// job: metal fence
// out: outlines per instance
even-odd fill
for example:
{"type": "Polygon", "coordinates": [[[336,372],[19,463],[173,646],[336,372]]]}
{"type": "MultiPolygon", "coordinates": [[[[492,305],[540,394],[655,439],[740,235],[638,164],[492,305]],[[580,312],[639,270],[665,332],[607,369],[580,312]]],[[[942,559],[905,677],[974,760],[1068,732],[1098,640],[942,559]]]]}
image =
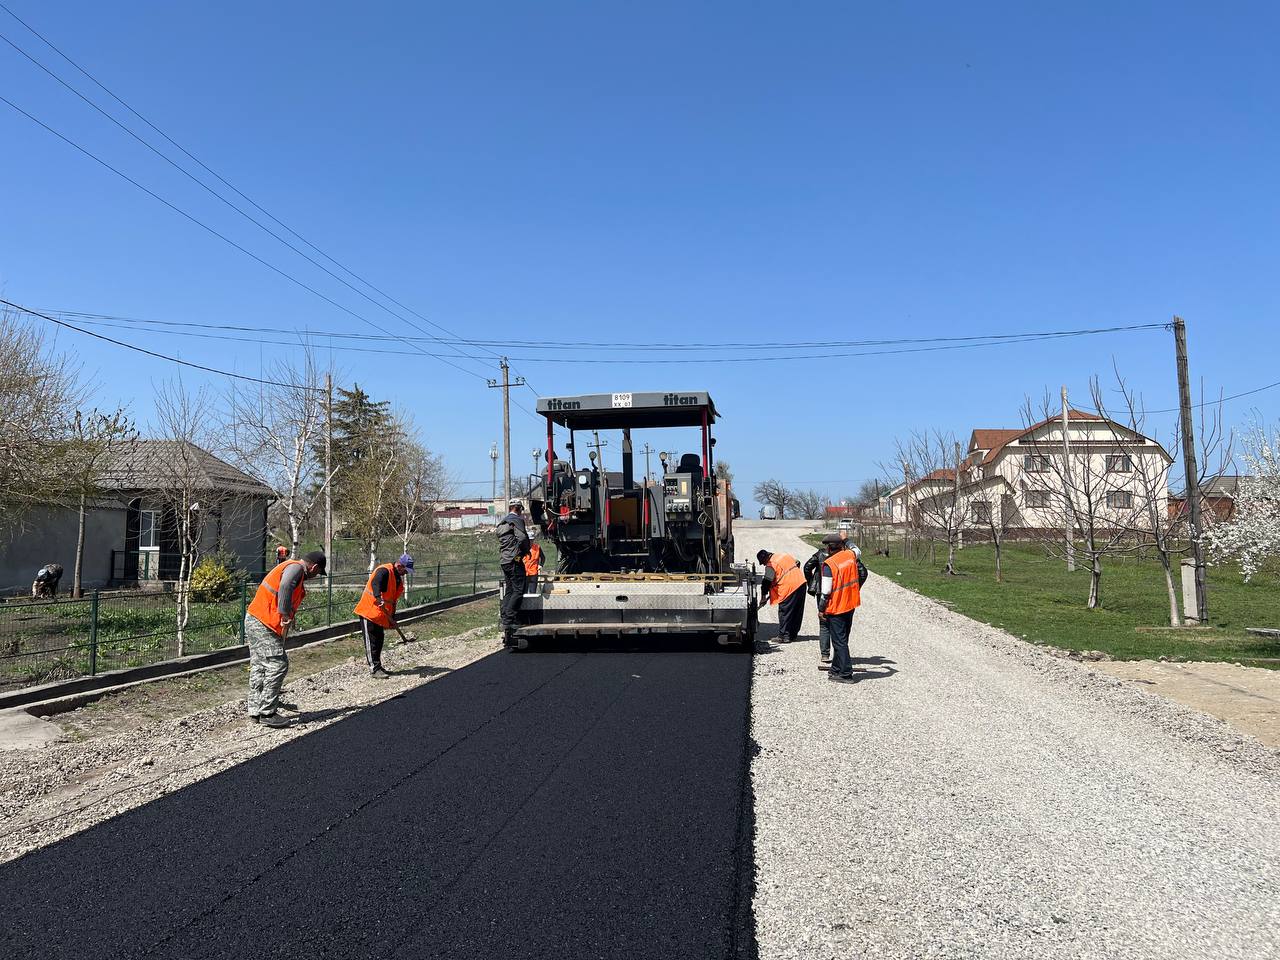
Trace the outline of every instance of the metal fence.
{"type": "MultiPolygon", "coordinates": [[[[178,655],[176,595],[172,592],[130,591],[95,591],[81,599],[0,603],[0,689],[9,689],[161,661],[178,655]]],[[[255,579],[243,581],[232,599],[214,603],[191,603],[183,652],[191,655],[243,643],[245,610],[259,582],[255,579]]],[[[496,584],[502,577],[497,564],[478,562],[419,564],[407,583],[400,609],[473,592],[496,584]]],[[[294,629],[304,630],[353,619],[352,610],[367,581],[367,575],[311,580],[294,629]]]]}

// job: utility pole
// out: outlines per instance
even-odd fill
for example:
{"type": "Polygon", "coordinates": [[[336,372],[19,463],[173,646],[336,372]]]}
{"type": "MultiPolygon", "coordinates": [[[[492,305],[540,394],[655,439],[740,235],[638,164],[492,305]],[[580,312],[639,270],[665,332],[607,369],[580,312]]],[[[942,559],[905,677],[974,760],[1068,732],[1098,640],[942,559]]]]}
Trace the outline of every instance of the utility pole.
{"type": "Polygon", "coordinates": [[[491,496],[491,500],[496,504],[497,499],[496,494],[496,480],[497,466],[499,455],[497,448],[497,442],[493,441],[489,455],[491,461],[492,471],[491,496]]]}
{"type": "Polygon", "coordinates": [[[505,503],[510,503],[511,497],[510,481],[512,469],[510,455],[510,419],[509,412],[510,404],[509,395],[511,386],[522,386],[526,383],[523,377],[518,377],[514,383],[510,381],[510,367],[506,356],[500,358],[500,368],[502,372],[502,380],[501,384],[491,378],[488,382],[489,387],[494,388],[501,387],[503,394],[503,462],[505,475],[504,486],[504,493],[505,503]]]}
{"type": "Polygon", "coordinates": [[[335,571],[335,559],[333,555],[332,466],[333,385],[331,373],[326,373],[325,384],[326,393],[325,410],[325,428],[324,467],[326,479],[325,489],[325,554],[327,559],[326,574],[329,608],[332,609],[332,578],[335,571]]]}
{"type": "Polygon", "coordinates": [[[1194,595],[1197,619],[1201,623],[1207,623],[1207,597],[1204,550],[1202,539],[1201,501],[1193,425],[1188,366],[1185,321],[1176,315],[1172,323],[1175,343],[1186,494],[1189,510],[1191,540],[1194,562],[1194,595]]]}
{"type": "Polygon", "coordinates": [[[589,446],[595,449],[597,456],[597,460],[599,471],[603,474],[605,470],[602,452],[602,447],[608,445],[608,440],[599,440],[599,430],[592,430],[593,441],[589,446]]]}
{"type": "Polygon", "coordinates": [[[646,462],[646,471],[645,473],[646,485],[649,485],[651,481],[650,466],[650,456],[653,451],[648,441],[646,441],[642,451],[644,453],[646,462]]]}
{"type": "Polygon", "coordinates": [[[1061,426],[1063,437],[1063,469],[1064,491],[1066,502],[1065,529],[1065,552],[1067,573],[1074,572],[1076,568],[1074,542],[1075,513],[1074,508],[1073,486],[1074,474],[1070,463],[1068,396],[1067,386],[1063,385],[1061,391],[1061,426]]]}
{"type": "Polygon", "coordinates": [[[539,461],[545,451],[543,451],[535,447],[532,451],[533,467],[532,476],[536,477],[540,474],[539,461]]]}
{"type": "Polygon", "coordinates": [[[903,558],[907,559],[912,521],[911,514],[911,492],[909,473],[909,464],[904,460],[902,464],[904,480],[903,498],[904,506],[904,529],[903,558]]]}
{"type": "MultiPolygon", "coordinates": [[[[959,493],[961,482],[960,478],[961,460],[961,443],[957,440],[954,444],[954,456],[955,466],[953,482],[953,516],[952,521],[956,528],[957,549],[963,549],[963,527],[964,517],[961,511],[959,493]]],[[[954,573],[954,568],[948,572],[954,573]]]]}

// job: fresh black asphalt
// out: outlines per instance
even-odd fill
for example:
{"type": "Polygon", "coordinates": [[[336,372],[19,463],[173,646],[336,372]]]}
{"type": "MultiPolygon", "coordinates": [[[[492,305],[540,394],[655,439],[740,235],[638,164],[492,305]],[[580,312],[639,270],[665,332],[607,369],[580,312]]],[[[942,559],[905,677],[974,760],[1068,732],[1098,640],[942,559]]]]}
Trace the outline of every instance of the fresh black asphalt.
{"type": "Polygon", "coordinates": [[[656,651],[499,653],[0,868],[0,955],[6,958],[215,957],[524,958],[733,958],[754,956],[751,908],[753,814],[748,777],[750,657],[705,648],[656,651]]]}

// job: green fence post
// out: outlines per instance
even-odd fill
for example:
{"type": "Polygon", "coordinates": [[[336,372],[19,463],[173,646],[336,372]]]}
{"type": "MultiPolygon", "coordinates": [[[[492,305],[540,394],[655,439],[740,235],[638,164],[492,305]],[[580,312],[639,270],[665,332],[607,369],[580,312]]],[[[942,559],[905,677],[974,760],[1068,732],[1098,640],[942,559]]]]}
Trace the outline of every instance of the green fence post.
{"type": "Polygon", "coordinates": [[[478,592],[478,559],[473,562],[473,594],[478,592]]]}
{"type": "Polygon", "coordinates": [[[441,563],[437,561],[436,576],[436,599],[438,602],[441,598],[441,563]]]}
{"type": "Polygon", "coordinates": [[[239,639],[241,644],[246,644],[246,629],[248,596],[249,582],[247,579],[242,582],[239,628],[239,639]]]}
{"type": "Polygon", "coordinates": [[[89,660],[89,676],[95,676],[97,671],[98,637],[99,603],[99,592],[96,588],[92,593],[91,605],[90,645],[89,660]]]}

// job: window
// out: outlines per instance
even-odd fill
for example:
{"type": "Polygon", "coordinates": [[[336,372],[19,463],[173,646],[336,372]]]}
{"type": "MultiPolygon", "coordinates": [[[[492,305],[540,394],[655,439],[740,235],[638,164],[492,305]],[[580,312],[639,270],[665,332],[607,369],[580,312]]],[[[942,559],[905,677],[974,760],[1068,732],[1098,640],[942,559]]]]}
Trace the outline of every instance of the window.
{"type": "Polygon", "coordinates": [[[1114,509],[1122,509],[1126,510],[1132,508],[1133,498],[1132,492],[1126,491],[1112,491],[1107,494],[1107,507],[1114,509]]]}
{"type": "Polygon", "coordinates": [[[1111,473],[1127,473],[1132,472],[1133,467],[1131,457],[1127,455],[1110,455],[1106,457],[1106,472],[1111,473]]]}
{"type": "Polygon", "coordinates": [[[1048,457],[1037,455],[1024,455],[1024,469],[1028,472],[1039,473],[1049,471],[1049,462],[1048,457]]]}
{"type": "Polygon", "coordinates": [[[1027,507],[1040,508],[1049,506],[1049,493],[1046,491],[1032,491],[1027,491],[1025,495],[1025,503],[1027,507]]]}
{"type": "Polygon", "coordinates": [[[976,523],[989,523],[991,516],[991,504],[984,502],[972,503],[972,520],[976,523]]]}
{"type": "Polygon", "coordinates": [[[152,549],[157,547],[157,511],[151,510],[140,510],[139,549],[152,549]]]}

